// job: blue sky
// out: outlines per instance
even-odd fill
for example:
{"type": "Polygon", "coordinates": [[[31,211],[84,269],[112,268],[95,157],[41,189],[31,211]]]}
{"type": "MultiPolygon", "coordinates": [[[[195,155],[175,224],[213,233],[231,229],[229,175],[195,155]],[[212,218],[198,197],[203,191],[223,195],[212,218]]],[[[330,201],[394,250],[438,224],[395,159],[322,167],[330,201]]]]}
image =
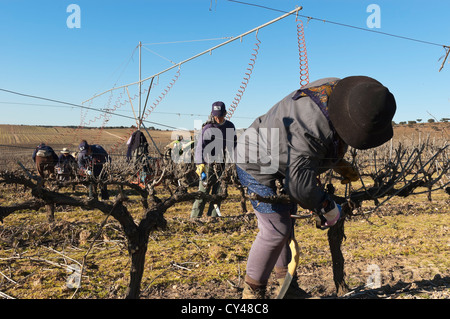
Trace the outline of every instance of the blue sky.
{"type": "MultiPolygon", "coordinates": [[[[0,0],[0,88],[76,104],[80,104],[95,95],[111,88],[135,82],[139,79],[139,56],[137,46],[142,41],[142,78],[149,77],[199,53],[278,17],[284,13],[223,0],[112,0],[0,0]],[[67,19],[73,12],[66,12],[71,3],[80,7],[80,28],[68,28],[67,19]]],[[[214,101],[223,100],[228,107],[235,97],[242,82],[257,40],[261,41],[252,75],[232,119],[236,126],[244,128],[285,96],[299,87],[299,57],[295,16],[290,16],[275,23],[249,35],[182,65],[179,70],[179,77],[161,101],[146,117],[146,125],[163,129],[173,127],[193,129],[195,121],[205,121],[214,101]]],[[[421,119],[450,117],[450,66],[448,61],[443,70],[439,71],[445,51],[443,47],[401,39],[315,20],[303,18],[308,56],[310,81],[325,77],[343,77],[353,75],[366,75],[376,78],[393,92],[397,101],[396,122],[421,119]]],[[[253,1],[249,2],[288,12],[302,5],[302,15],[440,44],[450,45],[449,2],[442,0],[421,1],[385,0],[307,0],[303,1],[283,0],[253,1]],[[380,28],[369,29],[366,19],[373,13],[366,10],[371,3],[380,7],[380,28]]],[[[0,124],[52,125],[131,126],[135,120],[117,116],[103,117],[103,113],[15,95],[0,91],[0,124]]],[[[98,109],[113,109],[115,113],[131,117],[138,111],[138,98],[128,102],[128,93],[121,88],[83,105],[98,109]]],[[[160,75],[154,82],[148,102],[149,108],[174,78],[178,67],[160,75]]],[[[128,87],[132,98],[138,92],[136,85],[128,87]]],[[[143,91],[150,85],[148,81],[143,83],[143,91]]],[[[142,94],[142,108],[147,97],[142,94]]]]}

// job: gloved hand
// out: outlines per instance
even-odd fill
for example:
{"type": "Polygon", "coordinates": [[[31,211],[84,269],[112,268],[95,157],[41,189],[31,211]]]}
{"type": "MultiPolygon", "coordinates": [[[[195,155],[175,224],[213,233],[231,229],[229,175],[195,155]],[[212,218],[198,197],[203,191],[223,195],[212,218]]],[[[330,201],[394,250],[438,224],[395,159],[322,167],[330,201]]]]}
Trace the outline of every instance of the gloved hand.
{"type": "Polygon", "coordinates": [[[329,228],[337,223],[341,217],[341,210],[342,212],[341,206],[333,201],[329,200],[327,200],[328,202],[326,206],[326,207],[319,209],[321,210],[316,211],[314,215],[316,220],[316,227],[321,229],[322,230],[328,229],[329,228]]]}
{"type": "Polygon", "coordinates": [[[202,172],[205,172],[206,174],[205,168],[205,164],[198,164],[196,170],[197,175],[201,178],[202,172]]]}
{"type": "Polygon", "coordinates": [[[78,173],[79,175],[84,177],[85,175],[86,177],[86,169],[81,167],[80,169],[79,167],[78,173]]]}
{"type": "Polygon", "coordinates": [[[360,178],[359,172],[358,172],[357,168],[352,165],[347,161],[343,159],[338,162],[338,164],[332,169],[343,177],[343,179],[340,184],[345,184],[356,181],[360,178]]]}

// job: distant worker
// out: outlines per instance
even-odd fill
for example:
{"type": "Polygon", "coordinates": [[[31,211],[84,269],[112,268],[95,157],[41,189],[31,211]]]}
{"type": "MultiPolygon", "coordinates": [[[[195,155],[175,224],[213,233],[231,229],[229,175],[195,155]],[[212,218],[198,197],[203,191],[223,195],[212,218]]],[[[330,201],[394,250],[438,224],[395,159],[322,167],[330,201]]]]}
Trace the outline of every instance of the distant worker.
{"type": "MultiPolygon", "coordinates": [[[[227,161],[233,155],[236,144],[236,131],[233,123],[224,118],[227,113],[224,102],[219,101],[212,103],[212,110],[209,120],[203,126],[198,138],[195,153],[196,172],[199,177],[199,191],[213,194],[217,194],[221,192],[219,179],[223,172],[227,161]]],[[[206,203],[203,199],[198,199],[194,202],[191,214],[191,218],[201,217],[206,203]]],[[[216,217],[220,215],[220,202],[211,202],[207,212],[207,216],[216,217]]]]}
{"type": "Polygon", "coordinates": [[[33,153],[32,158],[36,165],[37,170],[39,174],[42,178],[53,177],[55,173],[55,166],[58,161],[58,157],[52,148],[44,143],[40,143],[36,148],[33,153]]]}
{"type": "Polygon", "coordinates": [[[128,162],[133,161],[134,164],[138,164],[143,161],[144,157],[148,156],[149,152],[148,147],[149,146],[146,138],[142,131],[136,130],[131,136],[127,142],[127,152],[126,157],[128,162]]]}
{"type": "Polygon", "coordinates": [[[177,135],[176,139],[165,146],[167,147],[165,148],[170,149],[170,153],[175,156],[175,158],[182,155],[183,153],[183,144],[182,146],[183,136],[181,135],[177,135]]]}
{"type": "Polygon", "coordinates": [[[183,140],[183,136],[178,134],[176,137],[176,139],[172,141],[168,144],[167,143],[166,148],[172,149],[172,150],[176,148],[178,144],[179,145],[183,140]]]}
{"type": "Polygon", "coordinates": [[[194,141],[192,136],[188,139],[183,137],[183,135],[178,134],[175,140],[166,145],[166,155],[170,155],[173,161],[180,164],[183,163],[191,163],[194,157],[193,155],[194,141]]]}
{"type": "Polygon", "coordinates": [[[58,179],[62,181],[64,181],[68,180],[74,175],[75,169],[77,164],[75,158],[71,155],[69,150],[67,148],[63,148],[59,157],[58,160],[57,168],[56,168],[58,175],[58,179]]]}
{"type": "MultiPolygon", "coordinates": [[[[89,145],[85,139],[79,144],[78,162],[78,166],[81,173],[87,176],[94,176],[95,178],[99,178],[100,182],[101,186],[101,198],[105,200],[109,199],[109,194],[107,188],[107,184],[101,183],[102,178],[104,180],[106,176],[106,173],[104,173],[100,176],[102,172],[104,164],[111,161],[110,157],[103,147],[97,144],[89,145]]],[[[97,193],[96,186],[89,184],[89,197],[96,197],[97,193]]]]}

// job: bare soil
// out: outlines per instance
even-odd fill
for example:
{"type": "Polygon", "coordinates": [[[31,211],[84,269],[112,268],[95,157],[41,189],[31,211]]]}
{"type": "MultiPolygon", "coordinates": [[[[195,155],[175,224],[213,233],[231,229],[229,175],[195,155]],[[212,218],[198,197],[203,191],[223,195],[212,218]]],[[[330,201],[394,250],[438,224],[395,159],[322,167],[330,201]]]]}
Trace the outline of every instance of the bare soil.
{"type": "MultiPolygon", "coordinates": [[[[315,229],[312,221],[304,220],[296,224],[296,235],[301,251],[300,263],[297,270],[299,286],[306,292],[306,298],[335,299],[450,299],[450,270],[449,200],[444,198],[428,203],[402,203],[386,206],[378,213],[369,217],[354,217],[346,222],[346,239],[343,244],[346,278],[350,291],[344,295],[337,296],[333,280],[331,261],[325,232],[315,229]],[[370,267],[377,267],[380,275],[380,285],[376,288],[374,273],[369,272],[370,267]]],[[[104,216],[98,213],[60,208],[53,224],[45,221],[45,213],[24,212],[9,216],[0,227],[0,292],[12,297],[22,299],[118,299],[124,298],[128,282],[130,267],[125,238],[121,233],[120,227],[113,219],[100,229],[104,216]],[[67,287],[68,271],[67,266],[77,261],[81,263],[86,255],[85,271],[79,291],[67,287]]],[[[188,218],[190,205],[180,205],[167,213],[168,228],[151,233],[146,260],[146,268],[141,288],[141,299],[241,299],[246,259],[253,239],[257,232],[257,222],[253,213],[194,220],[188,218]]],[[[276,285],[272,278],[268,287],[268,297],[273,299],[276,285]]],[[[226,215],[230,211],[231,203],[222,208],[226,215]]]]}

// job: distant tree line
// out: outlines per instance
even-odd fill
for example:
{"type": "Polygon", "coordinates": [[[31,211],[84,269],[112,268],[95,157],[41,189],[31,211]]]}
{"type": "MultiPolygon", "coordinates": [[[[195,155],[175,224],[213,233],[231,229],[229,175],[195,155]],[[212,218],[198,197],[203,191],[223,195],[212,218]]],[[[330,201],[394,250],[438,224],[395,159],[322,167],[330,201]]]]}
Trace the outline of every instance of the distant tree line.
{"type": "MultiPolygon", "coordinates": [[[[121,129],[132,128],[136,128],[135,124],[130,126],[106,126],[102,128],[107,129],[121,129]]],[[[74,129],[76,129],[80,127],[77,125],[63,125],[61,126],[57,126],[60,127],[74,129]]],[[[55,125],[30,125],[31,126],[41,127],[45,127],[50,128],[55,127],[55,125]]],[[[161,131],[161,129],[156,128],[152,126],[148,127],[148,130],[152,130],[161,131]]],[[[101,127],[89,127],[85,126],[87,127],[83,127],[83,129],[98,129],[101,127]]],[[[19,126],[29,126],[29,125],[26,125],[22,124],[19,126]]]]}
{"type": "MultiPolygon", "coordinates": [[[[398,124],[400,125],[410,124],[414,124],[421,123],[422,121],[422,119],[415,119],[417,120],[404,121],[400,121],[398,124]]],[[[448,123],[450,120],[450,118],[443,118],[438,122],[448,123]]],[[[433,119],[431,118],[426,121],[429,123],[435,123],[437,122],[433,119]]],[[[392,121],[393,126],[394,125],[398,125],[397,124],[396,122],[392,121]]]]}

